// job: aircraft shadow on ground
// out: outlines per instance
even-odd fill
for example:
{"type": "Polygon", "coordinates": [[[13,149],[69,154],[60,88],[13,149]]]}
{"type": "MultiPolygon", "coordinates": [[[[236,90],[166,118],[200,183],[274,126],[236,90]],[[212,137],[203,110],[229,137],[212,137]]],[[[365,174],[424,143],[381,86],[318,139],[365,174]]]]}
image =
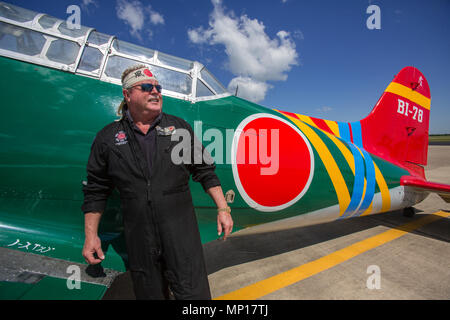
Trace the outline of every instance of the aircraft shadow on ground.
{"type": "MultiPolygon", "coordinates": [[[[322,224],[277,231],[255,234],[239,235],[239,233],[223,242],[219,240],[207,243],[204,246],[206,266],[208,274],[214,273],[222,269],[249,262],[274,256],[315,245],[321,243],[380,226],[402,230],[401,226],[410,222],[414,221],[423,217],[420,210],[416,209],[416,215],[411,218],[403,216],[402,211],[400,210],[370,216],[338,221],[322,224]]],[[[450,230],[450,219],[440,219],[437,223],[431,224],[413,231],[411,233],[443,241],[450,242],[450,238],[445,230],[450,230]]]]}
{"type": "MultiPolygon", "coordinates": [[[[318,244],[380,226],[401,230],[402,225],[421,219],[424,215],[421,210],[416,209],[416,215],[412,218],[403,216],[402,211],[400,210],[369,216],[315,225],[255,234],[240,235],[236,233],[225,241],[217,240],[204,244],[205,261],[208,275],[212,274],[222,269],[278,255],[318,244]]],[[[135,299],[129,272],[125,272],[117,277],[102,299],[108,300],[113,299],[135,299]]],[[[450,242],[450,237],[448,233],[450,229],[450,219],[441,219],[434,223],[429,224],[410,233],[442,241],[450,242]]]]}

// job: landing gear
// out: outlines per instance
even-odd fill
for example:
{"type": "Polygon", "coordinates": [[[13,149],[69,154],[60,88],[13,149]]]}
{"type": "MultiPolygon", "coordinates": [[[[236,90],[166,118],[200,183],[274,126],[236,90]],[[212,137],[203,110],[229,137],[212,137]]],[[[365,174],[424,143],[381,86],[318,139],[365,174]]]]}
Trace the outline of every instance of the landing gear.
{"type": "Polygon", "coordinates": [[[403,209],[403,216],[411,218],[415,215],[415,211],[414,207],[408,207],[403,209]]]}

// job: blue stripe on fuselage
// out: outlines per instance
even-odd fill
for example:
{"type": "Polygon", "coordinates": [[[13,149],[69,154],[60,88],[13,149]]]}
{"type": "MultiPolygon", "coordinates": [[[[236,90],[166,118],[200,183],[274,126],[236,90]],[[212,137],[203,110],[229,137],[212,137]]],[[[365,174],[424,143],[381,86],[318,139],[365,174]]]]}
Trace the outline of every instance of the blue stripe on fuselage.
{"type": "Polygon", "coordinates": [[[357,122],[353,122],[349,124],[351,126],[353,139],[353,143],[360,148],[363,148],[362,134],[361,129],[361,125],[359,121],[357,122]]]}
{"type": "Polygon", "coordinates": [[[345,123],[338,122],[341,138],[350,142],[350,132],[349,125],[351,128],[353,143],[348,144],[354,158],[355,164],[355,177],[353,191],[351,201],[348,207],[341,218],[352,216],[359,216],[369,207],[372,202],[375,190],[376,179],[375,178],[375,170],[373,160],[368,152],[363,149],[363,145],[361,123],[359,122],[345,123]],[[366,184],[364,187],[364,178],[366,178],[366,184]],[[364,193],[364,198],[362,198],[364,193]]]}
{"type": "Polygon", "coordinates": [[[363,195],[364,189],[364,176],[365,178],[364,162],[363,158],[357,147],[350,143],[348,143],[348,147],[349,147],[353,155],[355,168],[355,175],[352,195],[350,203],[344,213],[340,218],[345,218],[351,215],[358,207],[361,201],[363,195]]]}
{"type": "Polygon", "coordinates": [[[375,169],[374,165],[373,160],[368,152],[362,149],[364,157],[365,166],[366,170],[366,181],[367,179],[366,187],[366,191],[364,196],[364,200],[363,200],[359,209],[355,216],[359,216],[369,207],[372,202],[375,190],[376,179],[375,176],[375,169]]]}
{"type": "Polygon", "coordinates": [[[339,132],[340,138],[341,138],[347,142],[349,142],[351,143],[350,133],[349,128],[349,124],[347,123],[341,122],[337,122],[339,128],[339,132]]]}

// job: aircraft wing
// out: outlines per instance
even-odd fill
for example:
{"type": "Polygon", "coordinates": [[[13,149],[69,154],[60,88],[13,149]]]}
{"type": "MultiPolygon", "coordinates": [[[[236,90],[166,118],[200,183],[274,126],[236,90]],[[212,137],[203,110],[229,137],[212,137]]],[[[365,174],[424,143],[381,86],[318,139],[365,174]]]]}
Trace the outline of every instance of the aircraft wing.
{"type": "Polygon", "coordinates": [[[69,261],[11,249],[7,248],[0,248],[0,300],[20,299],[21,300],[47,299],[52,300],[72,300],[101,299],[105,292],[119,272],[109,269],[104,269],[99,266],[95,267],[69,261]]]}
{"type": "Polygon", "coordinates": [[[438,183],[427,181],[418,177],[410,176],[401,176],[400,184],[404,186],[408,186],[420,191],[423,191],[437,193],[442,199],[448,203],[450,203],[450,185],[438,183]]]}

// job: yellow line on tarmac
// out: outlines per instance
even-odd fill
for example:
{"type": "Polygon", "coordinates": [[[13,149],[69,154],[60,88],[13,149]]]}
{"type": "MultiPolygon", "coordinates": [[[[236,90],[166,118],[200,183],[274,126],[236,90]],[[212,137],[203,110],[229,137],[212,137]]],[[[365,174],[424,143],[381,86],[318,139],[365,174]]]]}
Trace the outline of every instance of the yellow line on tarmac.
{"type": "Polygon", "coordinates": [[[423,226],[439,219],[449,217],[450,213],[440,211],[404,225],[391,229],[380,234],[361,241],[323,257],[269,278],[229,293],[215,298],[217,300],[251,300],[259,298],[290,285],[324,271],[361,254],[398,238],[423,226]]]}

